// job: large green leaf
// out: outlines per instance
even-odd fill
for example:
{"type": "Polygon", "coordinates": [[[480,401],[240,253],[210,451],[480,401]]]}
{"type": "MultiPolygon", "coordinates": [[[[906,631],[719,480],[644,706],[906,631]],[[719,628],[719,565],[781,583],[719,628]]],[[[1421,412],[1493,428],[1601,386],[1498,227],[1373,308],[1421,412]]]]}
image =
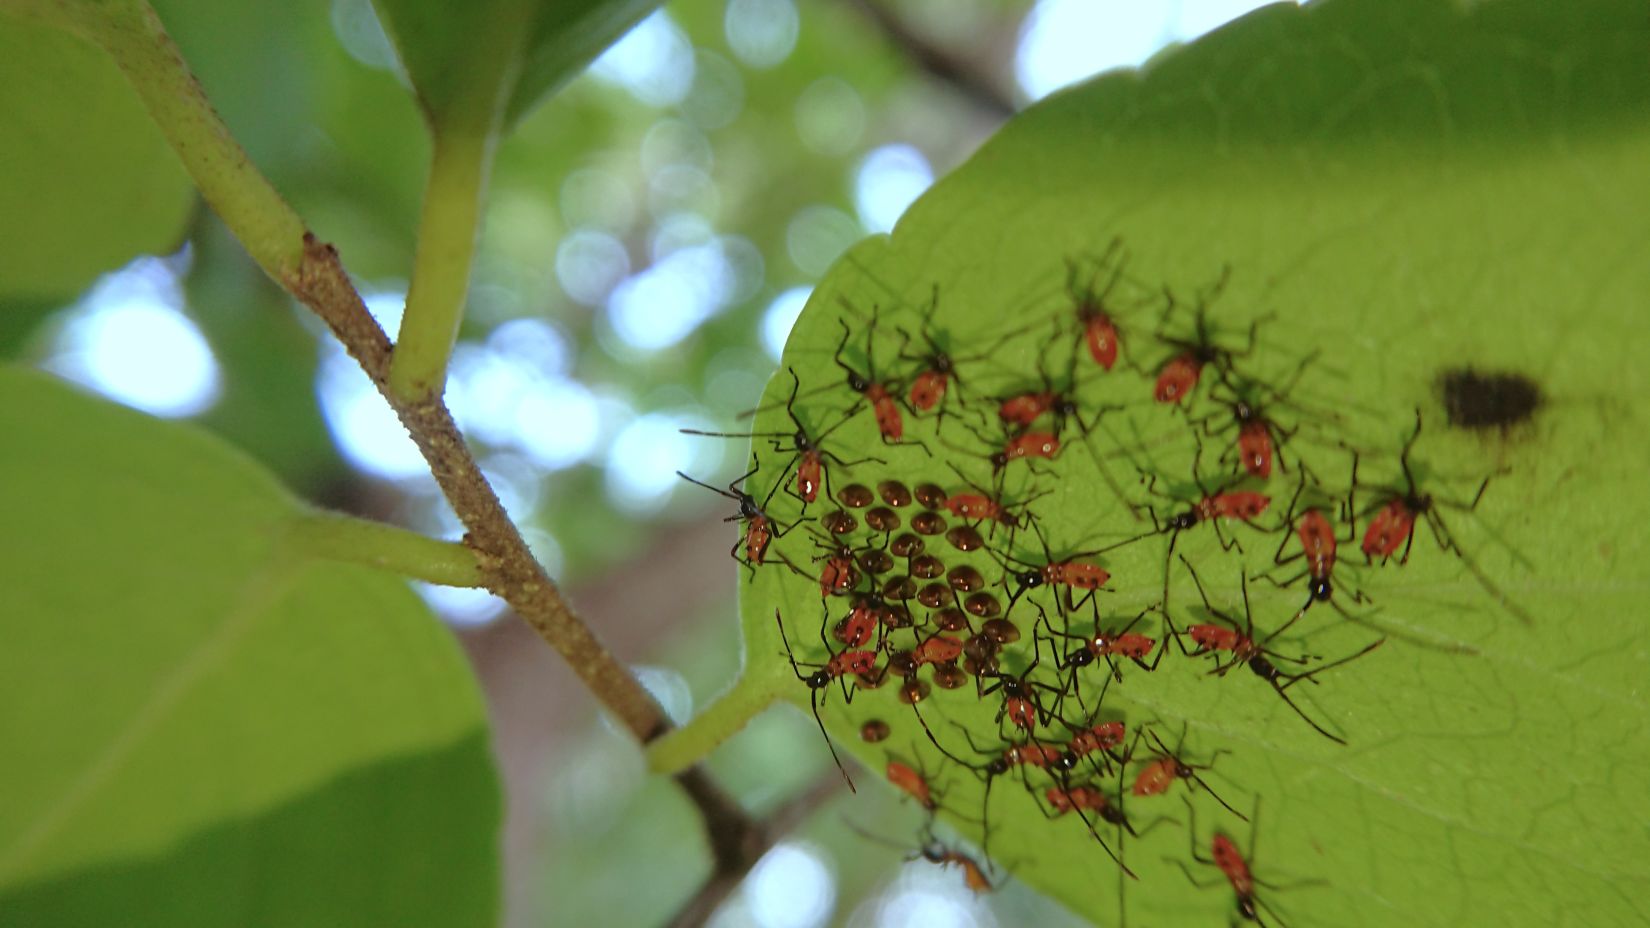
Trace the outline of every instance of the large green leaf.
{"type": "MultiPolygon", "coordinates": [[[[1344,747],[1315,732],[1245,667],[1223,676],[1172,649],[1153,673],[1124,662],[1098,717],[1156,729],[1172,746],[1186,726],[1185,755],[1229,804],[1261,815],[1247,825],[1197,790],[1194,835],[1179,784],[1163,797],[1124,797],[1141,838],[1127,841],[1128,881],[1073,815],[1049,822],[1016,773],[995,782],[988,812],[994,861],[1098,922],[1141,924],[1216,924],[1233,910],[1233,892],[1214,867],[1195,864],[1217,827],[1246,849],[1256,833],[1255,875],[1282,888],[1257,890],[1274,923],[1339,926],[1637,924],[1650,917],[1647,768],[1650,764],[1650,633],[1644,622],[1650,382],[1639,357],[1650,283],[1650,28],[1639,2],[1564,4],[1517,0],[1459,6],[1434,0],[1333,0],[1264,9],[1135,73],[1106,76],[1031,108],[914,206],[892,237],[864,242],[819,286],[784,356],[803,381],[796,412],[816,435],[855,401],[832,358],[846,323],[855,335],[842,360],[864,372],[869,339],[879,374],[910,384],[920,365],[895,357],[937,286],[936,325],[959,363],[948,424],[906,414],[907,445],[883,445],[864,411],[824,442],[844,460],[876,455],[887,464],[828,465],[833,488],[890,477],[966,490],[947,463],[989,486],[988,443],[962,426],[996,433],[994,397],[1038,388],[1040,357],[1058,380],[1077,338],[1064,265],[1121,243],[1128,277],[1112,295],[1126,362],[1103,374],[1079,347],[1081,408],[1120,404],[1084,442],[1068,423],[1065,452],[1039,476],[1011,461],[1003,494],[1048,493],[1031,507],[1056,556],[1150,530],[1117,497],[1173,512],[1141,479],[1190,492],[1196,442],[1187,418],[1149,400],[1153,377],[1174,350],[1155,338],[1171,289],[1182,303],[1168,328],[1186,334],[1197,297],[1230,269],[1229,285],[1208,306],[1217,342],[1239,346],[1251,320],[1264,319],[1256,348],[1238,367],[1278,387],[1301,369],[1293,405],[1272,412],[1301,430],[1283,446],[1292,470],[1259,487],[1275,500],[1257,528],[1227,526],[1244,549],[1224,552],[1206,525],[1183,532],[1176,546],[1200,572],[1216,608],[1242,617],[1239,575],[1263,575],[1298,544],[1282,518],[1302,460],[1344,499],[1353,447],[1360,449],[1359,539],[1384,486],[1402,486],[1397,456],[1420,410],[1426,424],[1411,457],[1424,490],[1465,501],[1493,474],[1476,510],[1440,509],[1459,551],[1441,550],[1423,523],[1409,563],[1366,566],[1355,542],[1341,544],[1338,603],[1370,624],[1360,627],[1320,604],[1270,645],[1283,655],[1349,656],[1386,633],[1380,649],[1288,691],[1306,714],[1350,742],[1344,747]],[[1503,430],[1450,428],[1437,390],[1442,371],[1466,366],[1523,373],[1549,398],[1532,421],[1503,430]]],[[[779,608],[799,660],[822,662],[820,592],[814,578],[821,570],[822,499],[771,550],[743,596],[750,691],[772,686],[806,707],[810,694],[786,662],[773,616],[779,608]]],[[[840,746],[880,774],[890,756],[925,768],[950,824],[980,840],[981,779],[932,745],[892,683],[845,700],[836,686],[820,692],[820,712],[840,746]],[[868,718],[889,722],[893,737],[875,746],[857,737],[868,718]]],[[[1173,563],[1170,611],[1180,628],[1210,620],[1189,577],[1157,535],[1098,557],[1113,577],[1099,598],[1100,628],[1114,630],[1162,596],[1166,564],[1173,563]]],[[[952,722],[997,745],[1002,693],[979,697],[973,680],[963,689],[934,692],[916,708],[950,754],[983,766],[952,722]]],[[[1232,444],[1231,412],[1207,398],[1212,367],[1186,414],[1207,419],[1203,479],[1221,480],[1215,458],[1232,444]]],[[[1250,580],[1257,628],[1275,630],[1300,608],[1306,590],[1250,580]]],[[[1061,624],[1047,589],[1029,592],[1011,612],[1023,636],[1001,659],[1010,672],[1030,663],[1038,605],[1061,624]]],[[[927,543],[949,568],[972,563],[1006,600],[1004,568],[983,550],[964,555],[935,535],[927,543]]],[[[761,446],[748,488],[761,502],[781,478],[788,457],[761,446]]],[[[769,388],[755,431],[789,433],[784,373],[769,388]]],[[[1073,646],[1043,640],[1037,680],[1064,691],[1070,677],[1051,666],[1073,646]]],[[[1031,562],[1045,557],[1031,533],[998,531],[990,544],[1031,562]]],[[[802,517],[798,500],[777,492],[769,510],[784,525],[802,517]]],[[[1084,704],[1092,711],[1104,668],[1082,669],[1084,704]]],[[[886,545],[858,509],[854,546],[886,545]]],[[[1142,754],[1105,791],[1130,784],[1147,762],[1142,754]]],[[[1135,630],[1163,640],[1164,621],[1152,613],[1135,630]]],[[[1068,620],[1078,634],[1095,627],[1086,608],[1068,620]]],[[[1035,773],[1026,781],[1040,793],[1055,780],[1035,773]]],[[[1061,712],[1082,717],[1073,693],[1061,712]]],[[[1039,737],[1067,740],[1057,723],[1039,737]]]]}
{"type": "Polygon", "coordinates": [[[0,781],[0,908],[8,925],[118,924],[289,925],[340,924],[492,925],[496,910],[498,798],[479,693],[450,637],[400,580],[360,568],[316,561],[288,540],[287,529],[306,510],[251,461],[190,426],[163,423],[88,396],[37,372],[0,368],[0,478],[7,490],[0,555],[8,565],[0,669],[0,740],[8,746],[0,781]]]}
{"type": "Polygon", "coordinates": [[[116,268],[142,253],[167,253],[178,246],[194,199],[191,183],[118,70],[102,51],[53,27],[0,15],[0,215],[0,294],[12,299],[70,298],[99,274],[116,268]]]}
{"type": "Polygon", "coordinates": [[[656,0],[492,0],[480,3],[454,4],[431,0],[374,0],[430,122],[437,128],[485,118],[498,107],[505,127],[512,125],[544,96],[554,91],[579,72],[604,49],[659,4],[656,0]]]}

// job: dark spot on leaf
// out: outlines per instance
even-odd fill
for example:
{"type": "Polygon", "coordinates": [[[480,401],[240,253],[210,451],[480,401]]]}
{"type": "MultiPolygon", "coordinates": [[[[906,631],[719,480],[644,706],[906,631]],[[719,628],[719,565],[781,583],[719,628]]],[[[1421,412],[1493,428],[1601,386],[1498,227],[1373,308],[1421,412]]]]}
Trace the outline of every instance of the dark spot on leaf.
{"type": "Polygon", "coordinates": [[[1504,430],[1528,421],[1544,401],[1539,384],[1519,373],[1478,371],[1471,368],[1459,368],[1443,371],[1438,380],[1449,423],[1454,427],[1478,430],[1497,428],[1504,430]]]}

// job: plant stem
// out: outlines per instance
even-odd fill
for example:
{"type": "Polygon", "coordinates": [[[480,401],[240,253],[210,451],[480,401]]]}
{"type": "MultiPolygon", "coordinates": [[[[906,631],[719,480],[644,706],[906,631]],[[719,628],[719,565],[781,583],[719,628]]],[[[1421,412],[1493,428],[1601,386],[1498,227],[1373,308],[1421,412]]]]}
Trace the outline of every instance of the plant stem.
{"type": "Polygon", "coordinates": [[[289,540],[299,552],[312,557],[364,565],[444,586],[477,587],[485,585],[475,552],[463,544],[437,540],[397,526],[343,515],[317,512],[294,519],[289,526],[289,540]]]}
{"type": "Polygon", "coordinates": [[[405,310],[390,371],[389,388],[404,400],[417,401],[442,392],[446,368],[463,316],[482,207],[493,152],[495,135],[490,125],[484,129],[435,129],[433,157],[422,209],[415,262],[405,310]]]}
{"type": "Polygon", "coordinates": [[[685,725],[661,736],[648,746],[647,755],[650,768],[657,773],[676,774],[702,759],[713,749],[743,728],[749,721],[779,699],[784,681],[775,677],[778,672],[790,670],[787,665],[770,661],[759,663],[747,662],[742,675],[736,683],[685,725]]]}
{"type": "MultiPolygon", "coordinates": [[[[466,544],[485,586],[512,606],[515,612],[564,658],[591,691],[643,745],[661,738],[672,727],[656,701],[573,613],[533,555],[481,472],[436,388],[411,395],[391,388],[391,342],[366,308],[332,246],[318,241],[254,166],[209,103],[151,7],[144,0],[63,0],[58,6],[40,0],[0,0],[0,6],[72,27],[101,46],[115,59],[212,207],[270,277],[320,317],[379,389],[423,454],[440,489],[467,530],[466,544]]],[[[689,766],[783,691],[768,674],[744,679],[690,736],[674,740],[665,755],[679,782],[699,810],[718,859],[718,877],[700,900],[710,906],[736,884],[772,840],[773,832],[745,816],[700,770],[689,766]]],[[[431,187],[454,202],[441,207],[427,204],[425,222],[433,209],[478,210],[489,147],[448,153],[438,182],[432,169],[431,187]],[[467,183],[474,195],[462,209],[457,192],[464,189],[465,165],[475,172],[467,183]]],[[[455,571],[453,578],[468,575],[424,543],[401,537],[391,544],[400,565],[426,557],[455,571]]],[[[457,302],[441,303],[433,292],[427,300],[450,309],[444,326],[422,320],[417,324],[431,338],[439,330],[442,368],[462,304],[462,285],[457,302]]],[[[476,222],[461,223],[466,273],[457,276],[452,257],[426,259],[446,269],[446,292],[453,292],[455,278],[466,277],[476,222]]],[[[300,527],[336,542],[338,527],[300,527]]],[[[382,538],[385,533],[359,526],[341,529],[382,538]]],[[[404,375],[404,382],[417,383],[417,376],[404,375]]]]}
{"type": "Polygon", "coordinates": [[[413,401],[388,389],[392,345],[371,316],[332,247],[318,241],[255,168],[214,111],[157,17],[144,0],[63,0],[49,20],[68,25],[108,51],[145,102],[157,124],[211,204],[253,257],[280,285],[324,320],[386,399],[420,449],[443,493],[468,532],[466,539],[488,589],[507,601],[568,663],[603,704],[644,744],[669,728],[669,722],[647,692],[569,608],[534,557],[481,472],[438,393],[413,401]]]}
{"type": "Polygon", "coordinates": [[[99,3],[69,0],[58,7],[56,20],[101,47],[122,71],[209,204],[234,231],[252,258],[276,280],[296,272],[303,253],[304,223],[254,165],[220,118],[151,7],[142,0],[109,0],[99,3]]]}
{"type": "Polygon", "coordinates": [[[474,552],[488,589],[501,597],[559,653],[599,699],[644,744],[670,728],[667,718],[627,668],[600,643],[588,626],[571,611],[554,583],[533,556],[469,451],[461,432],[439,396],[409,402],[387,388],[392,346],[353,287],[333,248],[309,237],[299,275],[281,283],[328,324],[378,388],[420,450],[451,507],[467,529],[466,541],[474,552]]]}

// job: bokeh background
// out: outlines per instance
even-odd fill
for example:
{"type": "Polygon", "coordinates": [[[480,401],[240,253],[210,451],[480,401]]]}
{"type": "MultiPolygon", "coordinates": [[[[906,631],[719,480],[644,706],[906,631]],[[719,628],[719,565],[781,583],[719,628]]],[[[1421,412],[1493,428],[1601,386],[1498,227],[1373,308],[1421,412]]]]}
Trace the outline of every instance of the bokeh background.
{"type": "MultiPolygon", "coordinates": [[[[745,442],[682,436],[679,428],[734,429],[770,375],[814,281],[859,237],[889,231],[907,205],[1021,108],[1064,85],[1105,69],[1137,65],[1260,4],[1238,0],[676,0],[647,18],[502,145],[447,399],[507,507],[577,608],[679,720],[729,684],[740,665],[726,501],[676,478],[678,468],[719,484],[742,470],[745,442]]],[[[0,315],[0,348],[152,414],[198,420],[274,468],[296,492],[322,505],[456,539],[461,530],[390,411],[321,326],[260,275],[204,207],[175,253],[145,257],[105,277],[69,305],[30,305],[0,315]]],[[[419,587],[470,656],[488,700],[507,797],[505,903],[507,925],[654,924],[667,918],[709,872],[696,813],[668,781],[647,777],[639,748],[609,723],[551,650],[486,592],[419,587]]],[[[242,144],[322,238],[336,243],[377,316],[393,333],[405,290],[429,145],[368,0],[306,0],[278,5],[155,0],[156,7],[242,144]]],[[[1062,925],[1076,920],[1017,884],[975,899],[956,872],[908,861],[922,816],[875,788],[830,799],[761,862],[712,922],[725,927],[1062,925]]],[[[770,809],[834,773],[811,719],[782,707],[760,718],[710,759],[715,776],[755,810],[770,809]]]]}

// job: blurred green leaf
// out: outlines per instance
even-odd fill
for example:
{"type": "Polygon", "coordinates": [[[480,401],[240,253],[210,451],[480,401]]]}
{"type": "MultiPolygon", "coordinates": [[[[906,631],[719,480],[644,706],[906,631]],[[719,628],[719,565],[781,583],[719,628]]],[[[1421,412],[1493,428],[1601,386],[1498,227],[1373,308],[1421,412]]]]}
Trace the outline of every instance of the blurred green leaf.
{"type": "Polygon", "coordinates": [[[660,5],[660,0],[574,0],[570,2],[541,2],[533,21],[533,32],[505,112],[505,127],[513,126],[546,96],[555,93],[637,23],[660,5]]]}
{"type": "MultiPolygon", "coordinates": [[[[1391,636],[1379,651],[1289,691],[1305,713],[1348,739],[1344,748],[1317,734],[1245,667],[1212,677],[1207,663],[1169,653],[1152,674],[1124,662],[1099,718],[1151,726],[1173,745],[1186,725],[1185,755],[1227,802],[1259,819],[1246,825],[1197,790],[1193,836],[1179,784],[1166,797],[1121,797],[1140,839],[1098,822],[1097,831],[1140,877],[1127,881],[1073,814],[1051,821],[1032,798],[1058,782],[1047,773],[1001,775],[990,793],[991,852],[996,863],[1099,923],[1209,924],[1230,916],[1234,895],[1216,869],[1189,861],[1217,829],[1258,850],[1252,862],[1273,922],[1340,926],[1622,924],[1643,920],[1650,861],[1642,851],[1650,798],[1631,772],[1650,767],[1650,714],[1640,693],[1650,668],[1642,611],[1650,497],[1641,474],[1650,450],[1647,379],[1635,339],[1650,292],[1650,27],[1636,2],[1564,5],[1518,0],[1459,7],[1434,0],[1332,0],[1264,9],[1135,73],[1106,76],[1033,107],[913,207],[891,238],[864,242],[823,281],[791,336],[784,360],[803,378],[797,414],[816,436],[856,401],[833,359],[846,323],[854,335],[841,360],[908,390],[919,364],[896,357],[938,284],[937,333],[959,364],[946,426],[906,413],[907,445],[884,445],[864,409],[823,444],[843,460],[875,455],[887,464],[827,465],[832,484],[933,481],[953,493],[993,480],[985,457],[998,430],[993,398],[1041,388],[1039,359],[1058,378],[1076,353],[1082,409],[1121,404],[1085,441],[1068,422],[1063,453],[1041,478],[1010,461],[1001,493],[1010,500],[1048,490],[1032,507],[1056,559],[1152,530],[1128,514],[1097,462],[1127,497],[1167,515],[1184,508],[1150,496],[1136,478],[1150,474],[1193,495],[1194,434],[1184,417],[1150,401],[1153,374],[1177,350],[1154,339],[1168,286],[1187,303],[1230,268],[1230,283],[1209,308],[1216,340],[1239,345],[1251,320],[1267,318],[1245,370],[1281,385],[1317,350],[1280,418],[1305,423],[1283,455],[1344,492],[1350,459],[1338,439],[1362,449],[1361,534],[1378,486],[1403,487],[1396,456],[1420,407],[1427,421],[1413,458],[1423,489],[1455,500],[1495,474],[1477,510],[1441,512],[1461,551],[1535,619],[1525,627],[1421,524],[1409,563],[1367,566],[1347,542],[1336,573],[1342,604],[1391,636]],[[1534,422],[1502,433],[1449,429],[1436,391],[1440,372],[1463,366],[1524,372],[1553,400],[1534,422]],[[1064,262],[1101,255],[1115,237],[1128,252],[1127,281],[1112,297],[1126,362],[1102,374],[1078,344],[1064,262]],[[1210,886],[1193,888],[1179,862],[1210,886]]],[[[946,819],[980,840],[981,768],[1004,743],[1003,693],[936,689],[915,708],[958,765],[931,744],[894,680],[845,702],[835,685],[816,694],[837,744],[880,776],[891,757],[926,770],[946,819]],[[858,732],[873,717],[893,726],[890,740],[868,746],[858,732]]],[[[743,589],[748,669],[806,707],[811,695],[786,664],[773,613],[779,607],[798,660],[823,662],[823,631],[849,608],[841,597],[820,608],[822,498],[743,589]]],[[[1265,532],[1228,525],[1245,549],[1224,552],[1206,525],[1183,532],[1176,547],[1197,567],[1216,608],[1242,616],[1239,577],[1272,571],[1274,550],[1297,545],[1281,520],[1297,471],[1272,476],[1265,532]]],[[[1167,538],[1148,538],[1098,558],[1111,575],[1096,614],[1074,613],[1070,632],[1116,631],[1163,595],[1167,538]]],[[[1040,655],[1038,680],[1064,688],[1057,666],[1078,644],[1033,634],[1038,607],[1060,624],[1052,594],[1030,591],[1012,612],[1022,638],[1004,651],[1003,670],[1018,673],[1040,655]]],[[[1378,636],[1319,605],[1271,645],[1283,655],[1348,656],[1378,636]]],[[[745,487],[785,526],[803,518],[785,459],[759,442],[760,469],[745,487]]],[[[946,567],[975,566],[1005,605],[1013,580],[986,550],[963,554],[937,534],[925,541],[946,567]]],[[[1231,411],[1206,399],[1207,383],[1186,413],[1205,422],[1204,480],[1232,438],[1231,411]]],[[[1306,592],[1250,582],[1258,636],[1296,614],[1306,592]]],[[[1180,627],[1209,620],[1188,573],[1173,561],[1170,610],[1180,627]]],[[[786,374],[771,383],[753,431],[789,434],[786,374]]],[[[992,543],[1031,565],[1047,559],[1035,535],[998,530],[992,543]]],[[[1066,696],[1061,712],[1082,720],[1106,678],[1104,665],[1079,670],[1084,703],[1066,696]]],[[[1146,765],[1144,754],[1120,773],[1074,775],[1118,797],[1146,765]]],[[[843,539],[862,549],[888,543],[854,511],[862,527],[843,539]]],[[[900,649],[936,632],[932,624],[891,636],[900,649]]],[[[1134,630],[1164,640],[1162,618],[1150,613],[1134,630]]],[[[1191,315],[1183,308],[1168,328],[1185,335],[1191,315]]],[[[916,506],[897,511],[907,532],[916,506]]]]}
{"type": "Polygon", "coordinates": [[[0,192],[0,294],[11,299],[71,298],[101,273],[115,269],[140,254],[170,252],[179,245],[194,199],[192,185],[121,74],[100,50],[58,29],[0,15],[0,167],[6,181],[0,192]]]}
{"type": "Polygon", "coordinates": [[[400,580],[358,568],[312,561],[282,542],[285,523],[305,510],[254,463],[194,428],[161,422],[95,399],[37,372],[1,368],[0,477],[11,491],[0,554],[9,566],[0,675],[0,740],[15,747],[0,773],[0,906],[8,925],[118,924],[285,925],[344,924],[493,925],[496,913],[498,796],[479,693],[451,638],[400,580]]]}
{"type": "Polygon", "coordinates": [[[430,0],[374,0],[432,128],[437,132],[489,124],[494,111],[502,112],[502,129],[510,127],[545,95],[559,88],[658,4],[655,0],[577,0],[568,3],[549,0],[499,0],[470,4],[453,4],[430,0]]]}
{"type": "Polygon", "coordinates": [[[225,4],[202,0],[151,0],[152,5],[210,98],[215,109],[261,171],[283,190],[300,177],[306,161],[313,161],[315,112],[322,93],[332,90],[322,65],[338,45],[328,15],[330,0],[300,0],[279,4],[225,4]]]}

